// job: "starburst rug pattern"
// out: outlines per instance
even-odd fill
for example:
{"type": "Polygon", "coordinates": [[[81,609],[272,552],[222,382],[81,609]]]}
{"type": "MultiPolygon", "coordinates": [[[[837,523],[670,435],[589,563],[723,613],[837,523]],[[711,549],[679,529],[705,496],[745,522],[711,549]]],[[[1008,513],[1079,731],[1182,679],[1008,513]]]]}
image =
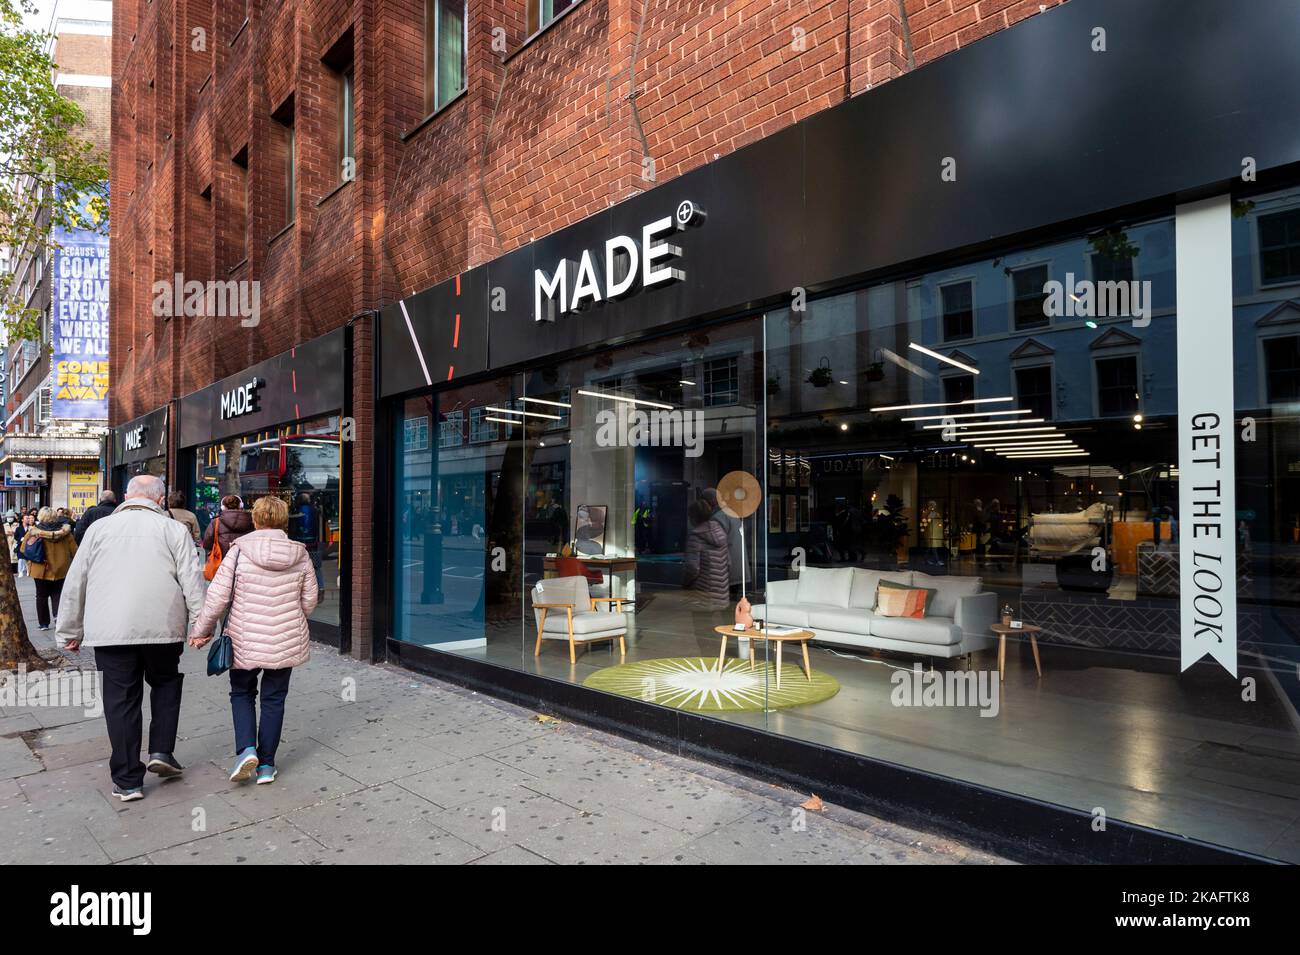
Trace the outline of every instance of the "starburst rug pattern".
{"type": "Polygon", "coordinates": [[[748,660],[728,659],[721,673],[717,669],[717,658],[656,658],[605,668],[586,678],[583,685],[591,688],[694,712],[731,712],[786,708],[820,702],[834,696],[840,689],[838,681],[826,674],[813,669],[811,682],[798,665],[787,665],[782,668],[781,689],[776,688],[776,669],[773,663],[761,664],[751,671],[748,660]]]}

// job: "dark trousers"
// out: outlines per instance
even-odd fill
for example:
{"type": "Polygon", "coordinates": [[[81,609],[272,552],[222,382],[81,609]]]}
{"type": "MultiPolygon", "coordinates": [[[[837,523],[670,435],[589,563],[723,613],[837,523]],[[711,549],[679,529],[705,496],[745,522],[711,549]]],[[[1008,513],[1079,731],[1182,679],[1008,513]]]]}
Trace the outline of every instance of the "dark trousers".
{"type": "Polygon", "coordinates": [[[149,735],[149,753],[172,753],[175,747],[184,675],[177,671],[184,645],[179,641],[175,643],[95,647],[96,664],[103,677],[103,698],[106,722],[111,745],[110,771],[114,784],[123,789],[139,788],[143,783],[145,768],[141,758],[143,684],[147,682],[150,688],[151,721],[149,735]]]}
{"type": "Polygon", "coordinates": [[[278,669],[230,670],[230,695],[235,732],[236,754],[255,746],[260,765],[274,765],[283,725],[285,705],[292,667],[278,669]],[[261,675],[261,692],[262,700],[260,726],[257,718],[256,705],[259,689],[258,679],[261,675]]]}
{"type": "Polygon", "coordinates": [[[57,621],[61,592],[63,588],[64,579],[48,580],[40,578],[35,578],[36,605],[37,609],[38,624],[41,628],[50,626],[52,621],[57,621]]]}

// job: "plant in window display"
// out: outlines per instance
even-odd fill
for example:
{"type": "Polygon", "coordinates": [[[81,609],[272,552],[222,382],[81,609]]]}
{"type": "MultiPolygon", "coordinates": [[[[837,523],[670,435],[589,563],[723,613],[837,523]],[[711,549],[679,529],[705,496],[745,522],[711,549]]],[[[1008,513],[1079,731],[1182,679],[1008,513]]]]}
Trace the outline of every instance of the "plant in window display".
{"type": "Polygon", "coordinates": [[[819,366],[811,370],[806,382],[818,388],[828,387],[832,382],[832,372],[828,357],[822,357],[819,366]]]}

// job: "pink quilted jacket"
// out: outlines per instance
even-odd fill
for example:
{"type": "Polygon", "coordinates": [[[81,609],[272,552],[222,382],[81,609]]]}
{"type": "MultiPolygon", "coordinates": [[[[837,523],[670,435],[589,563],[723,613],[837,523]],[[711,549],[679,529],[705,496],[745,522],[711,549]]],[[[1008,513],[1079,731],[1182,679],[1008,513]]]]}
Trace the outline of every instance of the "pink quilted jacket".
{"type": "Polygon", "coordinates": [[[313,566],[303,544],[289,540],[283,530],[263,529],[242,536],[225,555],[207,592],[204,606],[192,630],[192,636],[211,636],[220,615],[230,606],[226,632],[231,636],[235,669],[284,668],[305,664],[309,654],[308,614],[317,605],[319,594],[313,566]]]}

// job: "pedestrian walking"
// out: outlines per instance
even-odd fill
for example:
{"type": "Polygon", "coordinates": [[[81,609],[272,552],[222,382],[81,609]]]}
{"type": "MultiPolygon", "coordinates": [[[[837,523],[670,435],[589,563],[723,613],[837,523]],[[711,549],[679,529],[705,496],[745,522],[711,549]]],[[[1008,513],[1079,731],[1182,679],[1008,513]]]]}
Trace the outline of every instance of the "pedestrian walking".
{"type": "Polygon", "coordinates": [[[742,520],[726,512],[719,506],[716,488],[708,487],[700,494],[712,510],[711,519],[717,522],[726,533],[729,563],[729,593],[731,601],[738,601],[742,595],[743,556],[741,543],[742,527],[742,520]]]}
{"type": "Polygon", "coordinates": [[[254,530],[250,513],[243,509],[243,502],[239,496],[231,494],[221,498],[221,510],[216,520],[210,522],[203,533],[202,544],[205,552],[209,554],[213,551],[214,541],[219,544],[222,558],[227,554],[236,540],[254,530]]]}
{"type": "Polygon", "coordinates": [[[19,576],[20,565],[19,556],[19,532],[22,526],[15,511],[11,509],[6,512],[3,527],[8,546],[12,573],[15,577],[19,576]]]}
{"type": "Polygon", "coordinates": [[[686,544],[683,583],[692,593],[692,606],[706,610],[726,609],[730,604],[729,595],[730,554],[726,530],[713,517],[713,510],[705,500],[698,499],[689,507],[688,514],[692,526],[688,532],[686,544]]]}
{"type": "Polygon", "coordinates": [[[97,504],[87,509],[77,521],[74,528],[74,539],[77,544],[81,544],[87,530],[95,521],[112,514],[117,506],[117,498],[114,492],[106,489],[99,497],[97,504]]]}
{"type": "Polygon", "coordinates": [[[23,541],[22,549],[31,577],[35,578],[38,630],[47,631],[59,615],[61,593],[77,547],[70,524],[60,519],[54,509],[47,506],[38,511],[36,523],[29,528],[23,541]]]}
{"type": "Polygon", "coordinates": [[[19,523],[12,536],[15,545],[18,553],[18,576],[23,577],[31,576],[28,564],[22,552],[22,547],[25,536],[35,522],[34,516],[23,512],[19,523]]]}
{"type": "Polygon", "coordinates": [[[198,556],[187,529],[164,512],[165,488],[161,478],[140,474],[129,481],[123,503],[109,516],[91,525],[67,575],[57,633],[67,649],[92,648],[103,679],[103,705],[112,752],[109,763],[115,797],[125,802],[142,798],[145,771],[164,777],[179,776],[184,769],[174,756],[183,680],[178,666],[190,624],[197,618],[203,603],[203,585],[198,556]],[[141,763],[143,684],[150,686],[149,761],[141,763]]]}
{"type": "Polygon", "coordinates": [[[238,539],[226,553],[209,588],[202,611],[191,632],[190,646],[201,648],[211,640],[219,617],[229,609],[224,632],[230,637],[234,662],[229,672],[231,702],[237,755],[230,779],[241,783],[255,776],[257,784],[273,783],[277,774],[275,758],[281,736],[285,705],[292,668],[306,663],[309,655],[308,614],[316,607],[319,595],[314,569],[304,545],[287,537],[288,506],[281,498],[270,496],[259,498],[252,510],[253,532],[238,539]],[[260,677],[261,721],[255,712],[260,677]]]}
{"type": "Polygon", "coordinates": [[[196,514],[186,507],[187,502],[185,494],[180,491],[173,491],[168,497],[168,512],[172,518],[186,526],[190,533],[197,551],[202,549],[202,534],[196,514]]]}

